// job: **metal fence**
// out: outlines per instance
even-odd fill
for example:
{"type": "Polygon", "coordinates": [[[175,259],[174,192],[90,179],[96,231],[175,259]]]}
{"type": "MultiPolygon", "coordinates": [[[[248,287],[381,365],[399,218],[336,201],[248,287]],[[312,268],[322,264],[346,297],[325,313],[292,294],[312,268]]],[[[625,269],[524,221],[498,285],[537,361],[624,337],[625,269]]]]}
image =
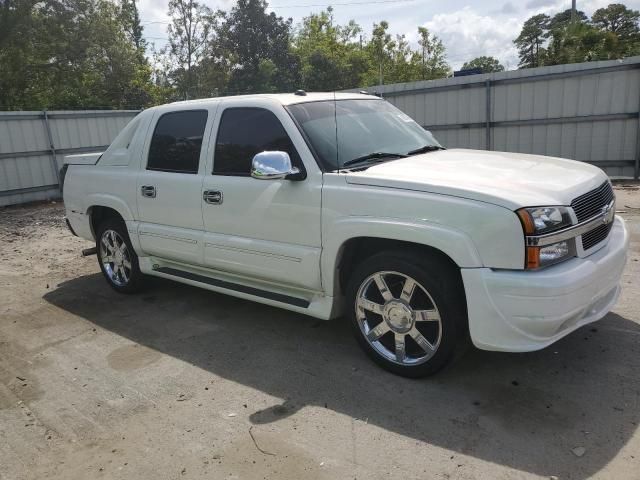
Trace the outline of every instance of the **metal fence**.
{"type": "Polygon", "coordinates": [[[0,112],[0,206],[24,203],[32,201],[56,198],[60,196],[58,177],[64,155],[103,151],[123,128],[139,111],[121,111],[50,111],[0,112]]]}
{"type": "MultiPolygon", "coordinates": [[[[624,60],[565,65],[410,83],[388,85],[372,88],[435,134],[445,146],[532,153],[575,159],[600,166],[612,177],[640,177],[640,57],[632,57],[624,60]]],[[[0,206],[59,197],[58,174],[64,154],[103,151],[126,124],[139,111],[43,111],[39,112],[0,112],[0,206]]]]}
{"type": "Polygon", "coordinates": [[[454,78],[371,87],[370,91],[379,93],[432,132],[444,146],[540,154],[584,161],[602,167],[610,177],[638,177],[640,173],[639,115],[640,107],[640,56],[619,60],[555,66],[454,78]]]}

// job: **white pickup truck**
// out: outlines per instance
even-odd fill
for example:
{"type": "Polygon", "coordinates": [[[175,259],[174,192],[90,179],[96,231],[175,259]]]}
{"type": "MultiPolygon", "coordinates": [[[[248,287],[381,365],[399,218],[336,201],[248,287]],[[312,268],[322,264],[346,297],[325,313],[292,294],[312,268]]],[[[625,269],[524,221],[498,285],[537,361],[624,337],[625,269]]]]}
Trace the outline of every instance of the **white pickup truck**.
{"type": "Polygon", "coordinates": [[[404,376],[423,376],[439,370],[468,337],[480,349],[519,352],[541,349],[585,324],[601,319],[617,301],[629,238],[622,219],[615,216],[615,199],[610,181],[601,169],[575,161],[531,155],[443,148],[431,134],[386,101],[371,95],[298,92],[294,94],[241,96],[180,102],[147,109],[130,122],[103,154],[67,156],[62,173],[67,222],[73,234],[95,242],[99,265],[108,283],[120,293],[136,292],[145,275],[157,276],[326,319],[347,316],[363,349],[382,366],[404,376]]]}

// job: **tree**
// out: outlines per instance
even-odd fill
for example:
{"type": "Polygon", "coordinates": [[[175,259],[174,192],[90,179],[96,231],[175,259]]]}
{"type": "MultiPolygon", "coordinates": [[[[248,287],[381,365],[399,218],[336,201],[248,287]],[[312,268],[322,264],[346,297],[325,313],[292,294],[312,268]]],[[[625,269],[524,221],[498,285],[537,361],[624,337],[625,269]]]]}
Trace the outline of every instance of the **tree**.
{"type": "Polygon", "coordinates": [[[293,38],[294,51],[300,59],[302,82],[303,88],[311,90],[331,90],[352,88],[360,86],[369,67],[368,60],[357,39],[361,31],[361,27],[352,20],[346,26],[336,25],[334,21],[331,6],[327,10],[304,18],[293,38]]]}
{"type": "Polygon", "coordinates": [[[544,60],[546,51],[543,46],[548,36],[548,29],[551,18],[545,14],[538,14],[528,19],[524,24],[520,34],[514,41],[518,49],[520,59],[519,68],[531,68],[544,65],[544,60]]]}
{"type": "Polygon", "coordinates": [[[450,68],[445,59],[445,49],[443,44],[437,36],[432,36],[426,27],[418,27],[419,38],[418,42],[420,49],[421,70],[419,79],[426,80],[446,77],[450,73],[450,68]]]}
{"type": "Polygon", "coordinates": [[[373,64],[378,77],[378,84],[384,84],[384,72],[386,67],[390,62],[390,52],[394,47],[394,45],[391,34],[387,32],[389,25],[387,21],[383,21],[378,24],[374,24],[373,27],[372,37],[367,47],[373,64]]]}
{"type": "Polygon", "coordinates": [[[625,56],[637,55],[640,54],[640,31],[638,25],[640,18],[640,13],[636,10],[632,10],[621,4],[611,4],[607,7],[596,10],[592,16],[592,21],[595,26],[608,33],[608,43],[610,47],[612,58],[621,58],[625,56]]]}
{"type": "Polygon", "coordinates": [[[480,56],[470,61],[465,63],[462,68],[463,70],[472,69],[480,69],[482,73],[500,72],[504,71],[504,66],[500,64],[499,60],[493,57],[489,56],[480,56]]]}
{"type": "Polygon", "coordinates": [[[139,51],[128,37],[121,20],[123,15],[120,5],[106,0],[8,0],[0,4],[0,107],[13,109],[80,108],[112,107],[119,108],[139,108],[152,102],[149,64],[140,61],[139,51]]]}
{"type": "Polygon", "coordinates": [[[556,29],[552,34],[547,50],[546,63],[550,65],[585,62],[590,61],[601,60],[610,58],[612,44],[606,42],[610,39],[608,34],[587,23],[575,23],[564,27],[556,29]]]}
{"type": "Polygon", "coordinates": [[[603,30],[614,33],[622,40],[627,40],[636,38],[639,32],[638,25],[640,18],[640,11],[632,10],[621,4],[611,4],[607,7],[596,10],[592,16],[592,23],[603,30]]]}
{"type": "Polygon", "coordinates": [[[124,28],[136,48],[144,52],[146,46],[146,42],[143,37],[143,27],[141,26],[139,12],[137,7],[136,0],[122,0],[121,7],[121,17],[124,28]]]}
{"type": "Polygon", "coordinates": [[[173,73],[174,81],[179,91],[181,97],[186,99],[198,96],[197,80],[194,74],[194,68],[203,59],[210,44],[210,38],[216,18],[210,8],[193,0],[170,0],[168,13],[172,23],[168,26],[169,42],[169,53],[175,65],[173,73]]]}
{"type": "Polygon", "coordinates": [[[622,58],[627,56],[640,54],[640,30],[638,24],[640,20],[640,12],[632,10],[621,4],[610,4],[609,6],[596,10],[590,20],[582,11],[577,11],[574,20],[570,10],[565,10],[550,18],[545,15],[536,15],[525,22],[521,33],[515,42],[519,50],[521,69],[537,66],[622,58]]]}
{"type": "Polygon", "coordinates": [[[217,28],[216,55],[221,58],[229,73],[228,91],[235,93],[249,93],[271,91],[292,91],[300,85],[300,67],[298,58],[293,51],[290,39],[292,20],[276,16],[273,12],[266,14],[267,3],[263,0],[239,0],[229,13],[222,15],[222,20],[217,28]]]}
{"type": "MultiPolygon", "coordinates": [[[[553,16],[550,20],[547,28],[551,32],[565,28],[571,25],[572,21],[572,9],[567,9],[553,16]]],[[[589,19],[583,11],[577,10],[573,23],[589,23],[589,19]]]]}

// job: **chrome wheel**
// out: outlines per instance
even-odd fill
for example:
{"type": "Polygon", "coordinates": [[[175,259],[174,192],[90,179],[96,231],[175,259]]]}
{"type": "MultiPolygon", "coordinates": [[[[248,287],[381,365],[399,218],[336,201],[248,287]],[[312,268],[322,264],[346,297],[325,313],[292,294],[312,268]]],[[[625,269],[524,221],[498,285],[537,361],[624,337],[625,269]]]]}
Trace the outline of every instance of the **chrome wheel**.
{"type": "Polygon", "coordinates": [[[131,256],[126,243],[120,234],[114,230],[105,230],[102,234],[100,242],[100,259],[106,275],[113,284],[120,287],[126,286],[130,281],[132,269],[131,256]]]}
{"type": "Polygon", "coordinates": [[[357,293],[355,302],[356,318],[359,327],[366,340],[376,352],[391,362],[405,366],[422,364],[430,359],[437,352],[442,336],[442,325],[439,311],[433,299],[427,290],[410,276],[395,271],[381,271],[368,276],[362,283],[357,293]]]}

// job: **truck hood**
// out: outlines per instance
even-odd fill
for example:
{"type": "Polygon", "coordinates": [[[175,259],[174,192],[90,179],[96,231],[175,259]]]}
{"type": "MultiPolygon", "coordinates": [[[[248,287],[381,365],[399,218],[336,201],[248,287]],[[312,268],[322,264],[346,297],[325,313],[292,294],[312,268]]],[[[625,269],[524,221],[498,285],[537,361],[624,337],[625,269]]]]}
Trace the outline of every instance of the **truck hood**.
{"type": "Polygon", "coordinates": [[[574,198],[599,186],[608,178],[601,169],[585,163],[557,158],[525,154],[459,149],[451,149],[407,157],[373,166],[363,171],[349,172],[346,177],[347,183],[419,191],[456,196],[499,205],[513,210],[523,207],[549,205],[569,205],[574,198]]]}

